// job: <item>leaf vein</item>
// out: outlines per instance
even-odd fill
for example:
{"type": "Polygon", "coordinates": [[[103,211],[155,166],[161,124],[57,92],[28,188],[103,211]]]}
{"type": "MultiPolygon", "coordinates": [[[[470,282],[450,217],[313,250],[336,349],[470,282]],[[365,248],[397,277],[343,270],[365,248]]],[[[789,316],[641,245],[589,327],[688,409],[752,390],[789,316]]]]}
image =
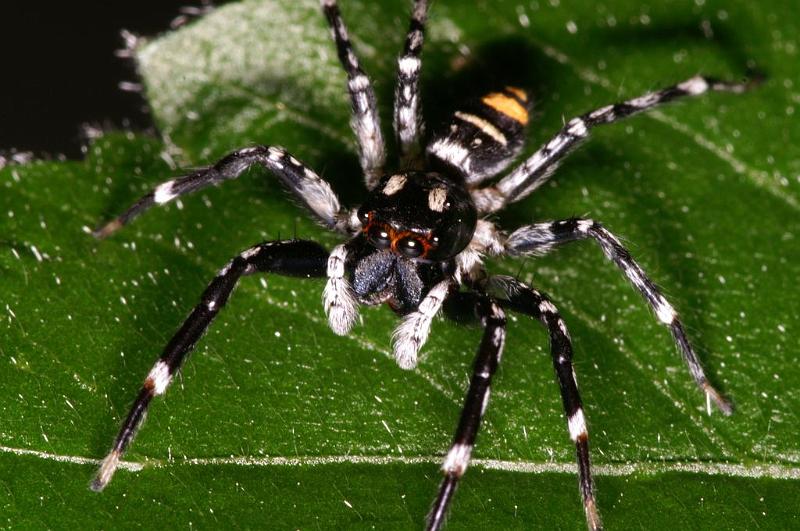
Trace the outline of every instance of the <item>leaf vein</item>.
{"type": "MultiPolygon", "coordinates": [[[[174,466],[200,466],[289,467],[320,466],[346,464],[380,466],[399,465],[441,464],[442,456],[376,456],[346,455],[279,457],[255,457],[241,456],[202,458],[183,458],[167,460],[149,459],[145,462],[121,461],[119,466],[121,470],[136,472],[149,468],[166,468],[174,466]]],[[[680,461],[676,462],[654,462],[597,464],[593,468],[595,475],[620,477],[672,473],[688,473],[701,475],[738,477],[756,479],[761,478],[787,480],[800,480],[800,467],[780,464],[739,464],[697,461],[680,461]]],[[[494,459],[472,459],[470,465],[485,469],[536,475],[552,473],[575,474],[578,467],[573,463],[538,462],[532,461],[514,461],[494,459]]],[[[0,446],[0,453],[7,453],[19,456],[33,457],[62,463],[98,466],[102,459],[79,456],[57,454],[29,449],[0,446]]]]}

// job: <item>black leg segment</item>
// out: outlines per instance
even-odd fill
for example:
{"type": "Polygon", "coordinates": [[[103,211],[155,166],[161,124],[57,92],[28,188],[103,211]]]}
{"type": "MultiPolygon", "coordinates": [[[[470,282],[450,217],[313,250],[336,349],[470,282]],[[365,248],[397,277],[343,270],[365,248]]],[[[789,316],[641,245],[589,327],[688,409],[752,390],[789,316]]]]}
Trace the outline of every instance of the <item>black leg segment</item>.
{"type": "Polygon", "coordinates": [[[575,445],[579,476],[579,488],[581,493],[588,528],[593,531],[600,530],[602,526],[594,495],[594,486],[591,471],[588,436],[584,412],[572,363],[573,351],[570,337],[565,324],[554,304],[543,294],[510,277],[502,276],[492,276],[488,282],[488,291],[502,299],[504,304],[508,308],[535,318],[543,324],[549,332],[552,360],[559,385],[570,436],[575,445]]]}
{"type": "Polygon", "coordinates": [[[557,246],[568,242],[591,238],[597,242],[608,259],[614,262],[647,302],[661,323],[668,326],[691,374],[698,386],[706,395],[725,415],[730,415],[733,410],[731,403],[725,399],[719,391],[712,386],[705,374],[699,359],[685,334],[684,327],[677,313],[661,292],[617,238],[600,224],[590,219],[571,218],[564,220],[541,223],[523,227],[511,234],[505,244],[508,253],[512,255],[542,255],[557,246]]]}
{"type": "Polygon", "coordinates": [[[90,487],[96,491],[102,490],[110,480],[123,454],[131,443],[153,397],[163,394],[185,359],[224,305],[241,277],[258,272],[272,273],[300,277],[321,277],[325,276],[328,254],[318,243],[302,240],[264,242],[245,251],[228,263],[208,286],[202,295],[201,300],[169,342],[146,378],[142,388],[116,438],[111,451],[104,460],[90,487]]]}
{"type": "Polygon", "coordinates": [[[327,182],[322,179],[311,169],[280,147],[268,146],[255,146],[234,151],[212,166],[202,169],[190,174],[164,182],[140,199],[121,215],[93,232],[97,238],[105,238],[154,205],[164,204],[178,197],[195,192],[200,189],[239,177],[245,171],[255,165],[260,165],[278,177],[285,187],[310,210],[320,222],[327,227],[345,232],[350,231],[348,214],[342,211],[338,198],[327,182]]]}
{"type": "Polygon", "coordinates": [[[491,380],[500,362],[505,339],[506,316],[498,303],[486,297],[481,296],[476,303],[476,312],[484,328],[484,333],[474,362],[473,373],[453,442],[442,466],[442,470],[445,476],[440,486],[439,492],[428,517],[426,530],[439,530],[445,519],[449,505],[459,480],[466,470],[484,413],[488,404],[491,380]]]}
{"type": "Polygon", "coordinates": [[[421,169],[422,157],[422,150],[421,143],[424,136],[425,128],[421,108],[421,100],[419,83],[422,62],[421,58],[429,1],[425,0],[415,0],[409,28],[402,54],[398,60],[397,84],[395,91],[394,114],[394,128],[400,153],[401,165],[402,169],[421,169]]]}
{"type": "Polygon", "coordinates": [[[385,161],[385,145],[381,130],[376,97],[371,82],[362,69],[353,48],[336,0],[321,0],[321,5],[332,32],[340,61],[347,75],[348,81],[347,89],[350,95],[352,107],[352,119],[351,124],[358,140],[360,161],[367,187],[371,189],[377,184],[383,173],[385,161]]]}

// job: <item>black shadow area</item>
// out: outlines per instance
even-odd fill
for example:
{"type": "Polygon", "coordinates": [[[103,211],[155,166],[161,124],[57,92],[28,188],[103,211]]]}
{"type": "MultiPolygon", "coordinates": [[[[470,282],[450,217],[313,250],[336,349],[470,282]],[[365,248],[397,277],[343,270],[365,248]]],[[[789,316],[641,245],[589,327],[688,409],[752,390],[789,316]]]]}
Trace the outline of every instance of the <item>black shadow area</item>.
{"type": "Polygon", "coordinates": [[[81,158],[81,124],[88,123],[111,127],[150,128],[151,122],[140,94],[124,92],[117,87],[121,81],[138,81],[132,62],[116,57],[114,51],[124,47],[120,32],[123,28],[140,35],[154,35],[169,29],[170,22],[178,16],[182,7],[198,3],[185,0],[141,0],[134,2],[107,2],[99,0],[84,0],[77,2],[57,2],[26,0],[5,0],[0,4],[0,151],[32,151],[36,154],[63,154],[70,158],[81,158]]]}

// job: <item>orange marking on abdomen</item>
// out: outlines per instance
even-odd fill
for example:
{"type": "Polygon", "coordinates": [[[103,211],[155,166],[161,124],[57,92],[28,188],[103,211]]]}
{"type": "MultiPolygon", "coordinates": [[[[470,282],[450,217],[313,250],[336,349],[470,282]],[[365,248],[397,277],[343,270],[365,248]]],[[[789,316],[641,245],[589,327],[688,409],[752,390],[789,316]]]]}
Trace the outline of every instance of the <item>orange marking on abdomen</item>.
{"type": "Polygon", "coordinates": [[[528,96],[526,91],[520,88],[513,86],[506,86],[505,90],[513,94],[518,98],[524,102],[528,102],[528,96]]]}
{"type": "Polygon", "coordinates": [[[528,112],[517,100],[510,96],[500,93],[490,93],[482,98],[482,102],[495,110],[524,125],[528,123],[528,112]]]}

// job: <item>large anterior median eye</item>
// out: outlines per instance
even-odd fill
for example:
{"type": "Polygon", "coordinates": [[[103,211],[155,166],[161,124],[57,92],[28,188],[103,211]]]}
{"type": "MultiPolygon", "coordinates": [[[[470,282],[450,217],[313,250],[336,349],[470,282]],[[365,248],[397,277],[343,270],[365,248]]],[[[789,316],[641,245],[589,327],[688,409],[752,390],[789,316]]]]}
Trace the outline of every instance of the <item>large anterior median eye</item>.
{"type": "Polygon", "coordinates": [[[389,233],[381,226],[376,224],[369,227],[368,233],[367,235],[369,240],[372,245],[379,249],[385,249],[390,247],[391,241],[389,233]]]}
{"type": "Polygon", "coordinates": [[[404,237],[397,242],[397,250],[407,257],[413,258],[418,257],[424,253],[424,247],[422,243],[419,239],[411,237],[404,237]]]}

